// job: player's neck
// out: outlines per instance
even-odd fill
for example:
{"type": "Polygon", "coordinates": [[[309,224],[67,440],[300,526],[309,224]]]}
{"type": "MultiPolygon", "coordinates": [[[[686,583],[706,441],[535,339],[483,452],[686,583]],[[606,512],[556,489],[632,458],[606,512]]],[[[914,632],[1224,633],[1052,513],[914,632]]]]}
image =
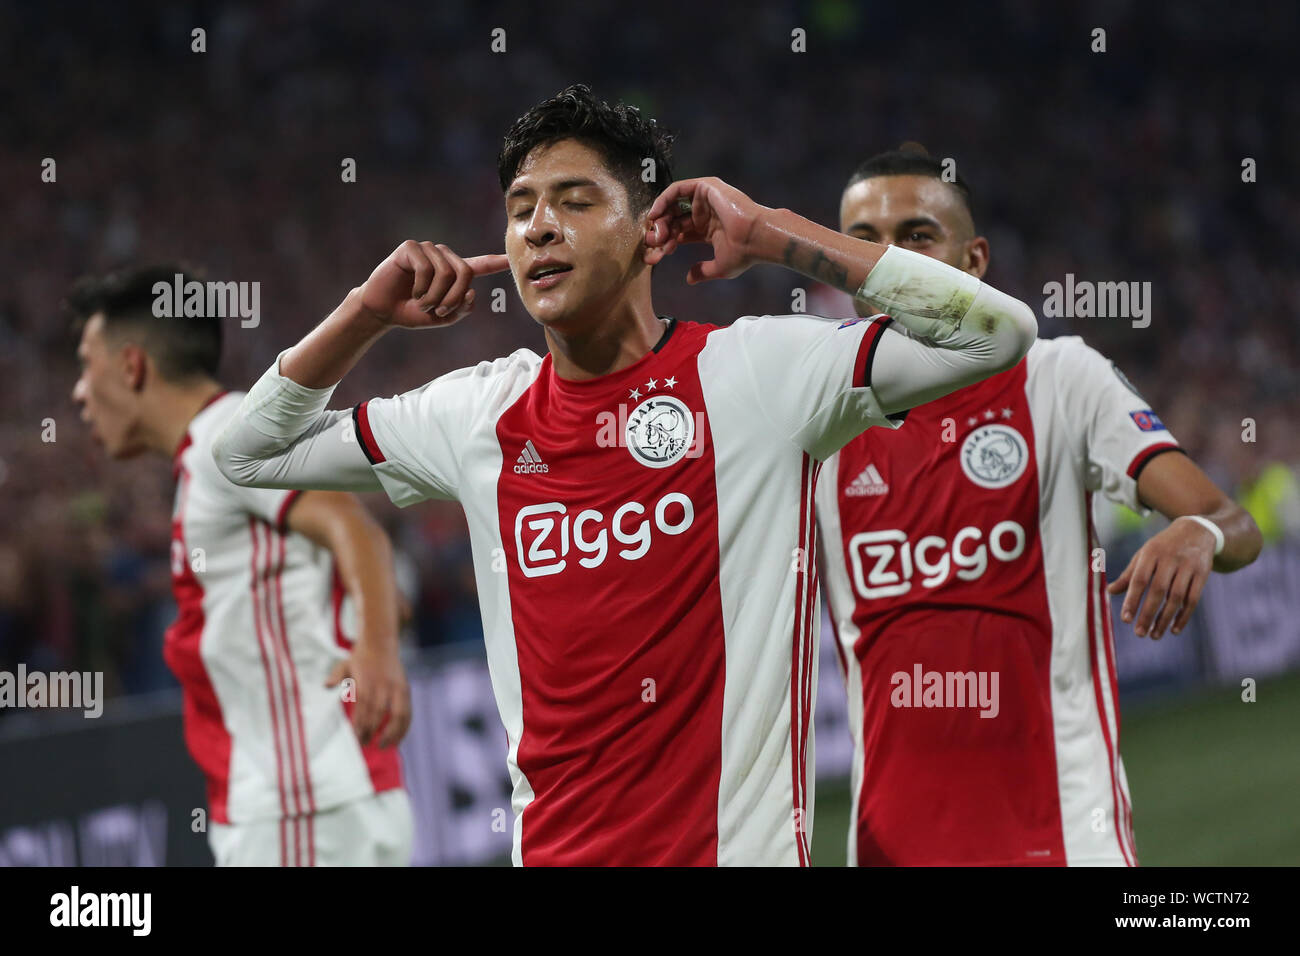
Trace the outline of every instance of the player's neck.
{"type": "Polygon", "coordinates": [[[625,302],[604,316],[602,321],[577,329],[562,330],[548,326],[545,333],[555,373],[560,378],[575,381],[588,380],[620,371],[638,362],[657,345],[665,331],[665,324],[655,314],[650,298],[647,294],[637,302],[625,302]]]}
{"type": "Polygon", "coordinates": [[[203,379],[195,383],[182,385],[160,382],[150,404],[153,414],[143,425],[144,440],[152,450],[169,458],[175,454],[183,441],[193,419],[202,409],[224,390],[222,384],[210,379],[203,379]]]}

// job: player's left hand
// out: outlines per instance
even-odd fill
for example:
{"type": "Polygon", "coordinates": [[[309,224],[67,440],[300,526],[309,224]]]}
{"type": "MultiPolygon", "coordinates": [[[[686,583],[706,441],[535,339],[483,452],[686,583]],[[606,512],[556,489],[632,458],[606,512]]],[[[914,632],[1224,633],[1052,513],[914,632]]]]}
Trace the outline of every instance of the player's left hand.
{"type": "Polygon", "coordinates": [[[1125,622],[1135,620],[1136,635],[1160,639],[1172,621],[1172,633],[1180,633],[1199,601],[1204,586],[1212,569],[1215,541],[1213,534],[1198,522],[1179,518],[1143,545],[1133,557],[1121,575],[1106,588],[1109,595],[1128,590],[1120,614],[1125,622]]]}
{"type": "Polygon", "coordinates": [[[354,647],[350,656],[337,662],[326,681],[326,687],[335,687],[348,678],[352,678],[355,695],[353,727],[361,743],[366,746],[374,739],[382,749],[400,743],[410,726],[411,712],[409,688],[402,665],[396,653],[372,650],[362,638],[354,647]]]}
{"type": "Polygon", "coordinates": [[[727,279],[736,277],[760,260],[754,242],[761,215],[770,211],[738,190],[714,176],[677,181],[668,186],[655,200],[648,213],[645,261],[653,266],[676,250],[679,245],[705,242],[712,246],[715,258],[693,264],[688,273],[687,282],[692,284],[713,279],[727,279]]]}

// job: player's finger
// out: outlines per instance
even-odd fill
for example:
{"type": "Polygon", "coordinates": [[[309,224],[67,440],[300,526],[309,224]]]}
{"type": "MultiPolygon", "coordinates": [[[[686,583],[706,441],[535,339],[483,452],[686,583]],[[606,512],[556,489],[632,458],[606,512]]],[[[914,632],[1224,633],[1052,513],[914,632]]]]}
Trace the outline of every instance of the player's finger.
{"type": "Polygon", "coordinates": [[[687,179],[675,181],[665,188],[654,201],[647,215],[652,221],[666,216],[669,220],[678,215],[683,211],[679,204],[680,199],[691,199],[701,179],[687,179]]]}
{"type": "Polygon", "coordinates": [[[1159,564],[1158,563],[1150,578],[1150,583],[1135,624],[1135,631],[1140,636],[1148,636],[1151,632],[1151,624],[1163,604],[1168,593],[1173,569],[1159,564]]]}
{"type": "Polygon", "coordinates": [[[411,293],[411,298],[418,299],[426,293],[435,273],[433,263],[430,262],[418,243],[413,240],[405,240],[394,253],[395,260],[400,267],[414,275],[411,293]]]}
{"type": "Polygon", "coordinates": [[[1121,618],[1126,622],[1132,621],[1150,578],[1152,568],[1140,551],[1134,558],[1125,574],[1128,578],[1127,591],[1121,610],[1121,618]]]}
{"type": "Polygon", "coordinates": [[[358,692],[353,724],[359,740],[364,745],[369,743],[383,715],[383,691],[378,681],[369,681],[363,694],[358,692]]]}
{"type": "Polygon", "coordinates": [[[443,254],[454,274],[454,280],[433,312],[440,317],[445,316],[459,306],[474,277],[473,271],[465,261],[444,244],[437,244],[436,248],[443,254]]]}
{"type": "Polygon", "coordinates": [[[417,298],[417,305],[423,312],[431,312],[441,302],[450,286],[455,279],[455,272],[450,263],[434,243],[426,241],[420,243],[421,250],[433,267],[434,274],[425,293],[417,298]]]}
{"type": "Polygon", "coordinates": [[[379,746],[384,747],[394,746],[402,740],[410,726],[411,718],[411,711],[409,697],[409,688],[403,684],[394,688],[388,710],[388,721],[381,731],[379,746]]]}
{"type": "Polygon", "coordinates": [[[1163,636],[1170,623],[1182,607],[1187,593],[1188,577],[1186,570],[1180,567],[1175,572],[1170,583],[1168,596],[1163,607],[1156,617],[1151,635],[1153,639],[1158,640],[1163,636]]]}
{"type": "Polygon", "coordinates": [[[489,254],[470,257],[464,260],[475,276],[484,276],[509,270],[510,266],[508,256],[504,254],[489,254]]]}
{"type": "Polygon", "coordinates": [[[1172,633],[1177,634],[1181,632],[1188,622],[1192,613],[1198,604],[1206,579],[1206,575],[1199,571],[1194,573],[1189,584],[1187,595],[1182,608],[1172,627],[1172,633]]]}
{"type": "Polygon", "coordinates": [[[707,281],[717,277],[709,267],[715,260],[711,259],[693,264],[687,274],[687,283],[692,285],[707,281]]]}
{"type": "Polygon", "coordinates": [[[471,288],[467,292],[459,304],[449,316],[448,319],[452,321],[458,320],[469,314],[473,307],[476,297],[476,291],[471,288]]]}
{"type": "Polygon", "coordinates": [[[336,662],[329,674],[325,682],[324,686],[329,687],[333,687],[337,685],[350,674],[350,660],[345,658],[336,662]]]}

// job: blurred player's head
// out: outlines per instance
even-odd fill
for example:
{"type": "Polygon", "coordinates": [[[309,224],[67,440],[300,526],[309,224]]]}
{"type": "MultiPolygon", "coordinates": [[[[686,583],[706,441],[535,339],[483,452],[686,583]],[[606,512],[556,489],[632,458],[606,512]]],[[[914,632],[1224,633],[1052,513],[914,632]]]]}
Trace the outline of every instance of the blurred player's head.
{"type": "Polygon", "coordinates": [[[649,294],[649,267],[644,260],[647,213],[657,194],[672,181],[670,152],[672,136],[633,107],[599,101],[585,85],[573,85],[527,111],[508,130],[498,160],[498,173],[505,200],[507,222],[505,244],[517,288],[529,313],[542,325],[572,331],[593,326],[631,297],[649,294]],[[561,270],[552,278],[536,278],[547,266],[561,270]],[[642,176],[652,169],[654,178],[647,182],[642,176]]]}
{"type": "Polygon", "coordinates": [[[954,168],[931,156],[919,144],[906,143],[897,150],[879,154],[862,163],[851,176],[840,201],[840,226],[843,233],[884,245],[898,245],[934,258],[981,278],[988,266],[989,246],[986,238],[976,235],[969,188],[954,168]]]}
{"type": "Polygon", "coordinates": [[[178,272],[185,283],[191,280],[182,267],[166,265],[83,278],[75,284],[66,301],[81,327],[77,353],[81,372],[71,395],[93,435],[113,458],[128,458],[147,450],[172,451],[158,446],[159,422],[175,412],[167,406],[179,393],[214,386],[221,352],[221,321],[215,317],[160,317],[155,314],[155,283],[165,283],[170,290],[178,272]]]}

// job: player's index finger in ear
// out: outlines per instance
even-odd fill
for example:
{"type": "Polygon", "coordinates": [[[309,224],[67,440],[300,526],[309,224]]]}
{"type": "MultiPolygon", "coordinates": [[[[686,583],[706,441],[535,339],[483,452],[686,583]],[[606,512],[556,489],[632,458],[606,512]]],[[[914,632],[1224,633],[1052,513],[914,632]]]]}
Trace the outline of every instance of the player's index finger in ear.
{"type": "Polygon", "coordinates": [[[648,215],[652,218],[657,218],[666,214],[679,215],[684,211],[679,207],[679,201],[683,200],[688,204],[685,211],[689,211],[689,197],[693,190],[696,180],[679,180],[670,184],[656,197],[648,215]]]}
{"type": "Polygon", "coordinates": [[[470,267],[476,276],[488,275],[508,270],[510,266],[508,256],[504,254],[487,254],[468,258],[464,260],[470,267]]]}

